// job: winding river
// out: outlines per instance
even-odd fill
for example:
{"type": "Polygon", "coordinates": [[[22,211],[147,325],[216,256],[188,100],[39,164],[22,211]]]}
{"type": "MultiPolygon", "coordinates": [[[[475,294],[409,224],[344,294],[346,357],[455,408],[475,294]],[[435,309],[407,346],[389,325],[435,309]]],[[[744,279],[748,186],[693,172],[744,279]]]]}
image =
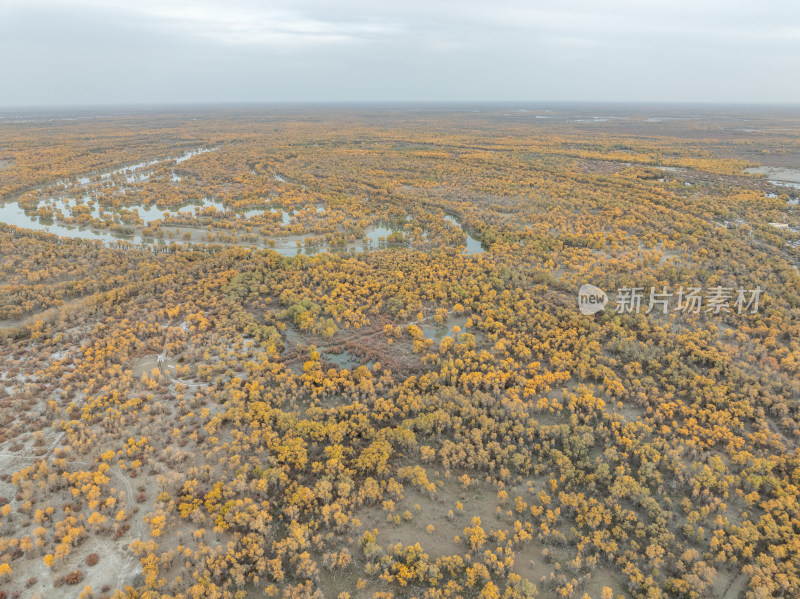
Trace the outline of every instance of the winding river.
{"type": "MultiPolygon", "coordinates": [[[[179,226],[163,225],[159,228],[165,235],[155,236],[144,234],[141,225],[129,227],[120,221],[119,214],[102,206],[84,189],[91,184],[123,177],[127,183],[146,181],[150,176],[149,168],[157,164],[172,162],[177,165],[197,155],[214,151],[218,148],[196,148],[176,158],[147,161],[54,183],[38,190],[44,192],[59,186],[70,186],[67,191],[77,192],[77,197],[53,196],[40,200],[35,208],[26,210],[16,200],[0,202],[0,222],[22,228],[52,233],[64,237],[95,240],[111,246],[126,244],[145,247],[164,246],[172,242],[197,245],[222,244],[272,249],[286,256],[293,256],[302,253],[310,254],[322,251],[358,251],[388,247],[384,239],[393,232],[401,229],[383,224],[370,227],[362,240],[339,247],[329,247],[327,243],[309,244],[309,240],[325,237],[318,234],[303,234],[285,235],[269,239],[227,241],[224,231],[216,238],[208,239],[208,228],[197,226],[179,226]],[[80,219],[108,222],[109,229],[80,223],[80,219]],[[132,232],[116,232],[109,228],[113,224],[121,224],[132,232]],[[179,239],[168,237],[171,232],[177,232],[179,239]]],[[[180,214],[189,215],[210,208],[223,212],[231,210],[220,202],[210,198],[176,208],[163,209],[155,205],[125,207],[128,217],[133,213],[146,225],[180,214]]],[[[280,214],[282,226],[290,225],[296,212],[274,207],[239,209],[236,214],[243,218],[265,213],[280,214]]],[[[465,255],[483,253],[481,242],[467,231],[465,255]]],[[[461,224],[453,215],[445,215],[445,220],[463,229],[461,224]]],[[[324,205],[316,203],[315,208],[318,213],[326,211],[324,205]]],[[[287,181],[284,177],[275,174],[276,180],[287,181]]],[[[178,175],[171,173],[172,180],[180,180],[178,175]]]]}

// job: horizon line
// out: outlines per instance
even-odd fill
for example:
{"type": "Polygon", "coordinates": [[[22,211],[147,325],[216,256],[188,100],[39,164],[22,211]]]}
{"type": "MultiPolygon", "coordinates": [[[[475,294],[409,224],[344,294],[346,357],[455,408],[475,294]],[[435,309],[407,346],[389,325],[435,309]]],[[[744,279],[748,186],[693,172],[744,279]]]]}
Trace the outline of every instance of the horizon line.
{"type": "Polygon", "coordinates": [[[541,109],[547,105],[556,107],[577,106],[675,107],[792,108],[800,108],[800,102],[762,101],[753,102],[741,101],[665,100],[661,101],[617,100],[328,100],[324,101],[312,100],[244,100],[240,101],[168,101],[146,102],[72,103],[30,104],[26,105],[12,104],[0,104],[0,112],[7,112],[23,110],[34,111],[67,110],[159,109],[180,108],[237,107],[428,107],[461,106],[467,105],[493,107],[507,107],[513,105],[540,105],[541,109]]]}

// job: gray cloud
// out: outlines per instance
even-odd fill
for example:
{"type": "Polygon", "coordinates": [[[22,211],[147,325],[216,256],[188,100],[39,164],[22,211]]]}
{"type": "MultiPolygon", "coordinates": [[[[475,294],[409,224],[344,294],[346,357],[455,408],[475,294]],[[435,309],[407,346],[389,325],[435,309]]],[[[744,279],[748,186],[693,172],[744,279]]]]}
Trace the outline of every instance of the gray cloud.
{"type": "Polygon", "coordinates": [[[310,0],[259,2],[253,0],[197,1],[118,0],[2,0],[0,10],[0,106],[186,102],[385,101],[483,101],[506,100],[780,102],[800,102],[800,8],[792,2],[630,0],[541,2],[409,1],[384,3],[343,0],[335,3],[310,0]]]}

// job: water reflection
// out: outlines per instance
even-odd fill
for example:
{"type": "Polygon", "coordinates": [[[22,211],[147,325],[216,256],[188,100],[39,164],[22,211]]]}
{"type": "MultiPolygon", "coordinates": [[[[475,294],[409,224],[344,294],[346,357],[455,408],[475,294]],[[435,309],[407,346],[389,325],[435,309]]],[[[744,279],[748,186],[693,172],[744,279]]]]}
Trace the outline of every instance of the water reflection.
{"type": "MultiPolygon", "coordinates": [[[[176,158],[156,159],[125,166],[95,175],[81,176],[76,179],[81,186],[85,186],[94,181],[104,181],[113,179],[117,175],[126,175],[126,182],[131,183],[137,181],[144,181],[149,179],[150,173],[136,173],[139,171],[151,166],[162,163],[174,161],[176,165],[186,161],[194,156],[215,151],[219,148],[199,148],[187,152],[176,158]]],[[[56,184],[63,184],[63,180],[56,184]]],[[[173,173],[173,181],[175,176],[173,173]]]]}
{"type": "Polygon", "coordinates": [[[481,241],[476,238],[463,228],[459,220],[454,215],[446,214],[444,220],[455,225],[463,230],[466,236],[466,254],[478,254],[484,251],[481,241]]]}
{"type": "MultiPolygon", "coordinates": [[[[0,222],[23,228],[51,233],[61,236],[98,241],[116,247],[124,244],[128,246],[161,247],[171,243],[198,245],[236,245],[259,248],[270,248],[286,256],[321,252],[353,252],[394,247],[413,247],[411,235],[406,233],[406,223],[413,220],[410,214],[401,222],[383,222],[367,228],[360,239],[345,243],[333,241],[336,237],[317,233],[291,234],[268,238],[258,235],[213,231],[203,225],[167,225],[164,220],[177,217],[214,216],[214,212],[234,214],[244,220],[267,213],[279,215],[282,226],[291,225],[299,211],[268,206],[233,209],[211,198],[177,207],[163,208],[155,204],[147,205],[112,207],[100,203],[86,187],[93,182],[108,180],[110,185],[121,176],[128,182],[147,180],[151,174],[146,168],[159,163],[173,161],[178,164],[194,156],[216,150],[199,148],[174,159],[144,161],[91,176],[75,177],[66,182],[61,181],[41,190],[62,188],[61,194],[78,191],[77,197],[52,196],[43,198],[34,207],[26,200],[27,210],[17,201],[0,202],[0,222]],[[157,221],[162,224],[154,230],[148,227],[157,221]]],[[[483,253],[481,242],[466,231],[466,254],[483,253]]],[[[324,203],[319,202],[299,210],[320,214],[328,212],[324,203]]],[[[455,216],[447,215],[444,220],[463,229],[455,216]]],[[[174,182],[182,178],[172,170],[169,175],[174,182]]],[[[273,177],[284,183],[285,178],[276,172],[273,177]]]]}
{"type": "MultiPolygon", "coordinates": [[[[65,237],[95,240],[117,247],[120,243],[147,246],[162,246],[173,242],[197,245],[219,244],[272,249],[283,255],[312,254],[322,251],[339,252],[358,252],[370,249],[382,249],[392,247],[414,247],[404,232],[406,227],[386,222],[367,228],[362,239],[333,247],[322,234],[313,233],[282,235],[272,239],[238,239],[231,241],[224,235],[216,237],[204,226],[163,225],[155,238],[151,231],[144,235],[140,222],[146,226],[170,217],[195,215],[210,209],[221,212],[231,212],[220,202],[210,198],[178,208],[162,208],[156,205],[138,206],[110,211],[89,196],[85,196],[81,199],[49,198],[42,201],[32,210],[26,211],[15,201],[0,204],[0,222],[28,229],[52,233],[65,237]],[[97,228],[98,221],[107,223],[108,229],[97,228]]],[[[295,212],[273,207],[239,209],[233,212],[245,218],[265,213],[280,214],[283,226],[291,223],[295,212]]],[[[480,242],[467,232],[467,255],[483,252],[480,242]]],[[[457,221],[449,215],[446,220],[458,226],[457,221]]]]}
{"type": "Polygon", "coordinates": [[[441,340],[444,336],[449,335],[455,337],[457,333],[456,328],[457,326],[459,331],[464,331],[468,320],[467,316],[450,313],[440,325],[429,320],[424,321],[418,325],[425,337],[429,339],[437,341],[441,340]]]}
{"type": "MultiPolygon", "coordinates": [[[[88,195],[81,198],[46,198],[33,209],[26,211],[15,201],[0,204],[0,222],[24,228],[52,233],[66,237],[95,240],[117,247],[121,242],[146,246],[163,245],[174,242],[204,245],[219,244],[273,249],[283,255],[312,254],[322,251],[341,252],[358,252],[370,249],[381,249],[393,247],[414,247],[405,233],[405,226],[384,222],[366,229],[363,238],[341,245],[331,245],[324,235],[314,233],[283,235],[270,239],[242,240],[210,233],[206,226],[162,225],[156,237],[149,231],[143,232],[143,228],[171,217],[185,216],[192,217],[210,209],[223,213],[232,211],[244,218],[266,213],[280,214],[282,226],[290,225],[296,212],[273,207],[257,207],[234,210],[211,198],[176,208],[163,208],[156,205],[135,206],[110,210],[88,195]],[[99,222],[106,223],[106,228],[97,226],[99,222]]],[[[468,233],[465,253],[474,254],[484,252],[479,240],[468,233]]],[[[444,219],[460,227],[455,218],[448,215],[444,219]]],[[[315,206],[317,212],[324,211],[325,207],[319,204],[315,206]]]]}

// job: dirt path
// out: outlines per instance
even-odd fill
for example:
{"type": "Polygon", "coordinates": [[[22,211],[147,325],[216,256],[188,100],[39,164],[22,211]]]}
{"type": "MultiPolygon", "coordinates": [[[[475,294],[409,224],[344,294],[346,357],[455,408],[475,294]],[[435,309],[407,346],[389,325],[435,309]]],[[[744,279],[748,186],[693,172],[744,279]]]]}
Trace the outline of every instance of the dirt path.
{"type": "Polygon", "coordinates": [[[749,576],[745,573],[741,573],[733,579],[720,599],[735,599],[739,597],[744,589],[749,576]]]}
{"type": "MultiPolygon", "coordinates": [[[[66,432],[62,431],[56,435],[55,439],[45,448],[43,453],[39,455],[33,455],[33,447],[21,452],[0,452],[0,458],[9,458],[7,462],[0,464],[0,472],[10,471],[16,464],[16,460],[28,460],[47,459],[48,456],[63,437],[66,432]]],[[[85,463],[87,462],[75,462],[74,463],[85,463]]]]}
{"type": "MultiPolygon", "coordinates": [[[[124,588],[124,578],[130,574],[131,569],[135,567],[136,557],[129,548],[115,579],[114,588],[121,590],[124,588]]],[[[125,501],[129,512],[133,517],[134,509],[134,498],[133,489],[128,478],[121,470],[118,462],[112,471],[124,484],[126,491],[125,501]]],[[[138,539],[142,540],[144,535],[144,527],[142,517],[136,513],[136,523],[138,539]]]]}

